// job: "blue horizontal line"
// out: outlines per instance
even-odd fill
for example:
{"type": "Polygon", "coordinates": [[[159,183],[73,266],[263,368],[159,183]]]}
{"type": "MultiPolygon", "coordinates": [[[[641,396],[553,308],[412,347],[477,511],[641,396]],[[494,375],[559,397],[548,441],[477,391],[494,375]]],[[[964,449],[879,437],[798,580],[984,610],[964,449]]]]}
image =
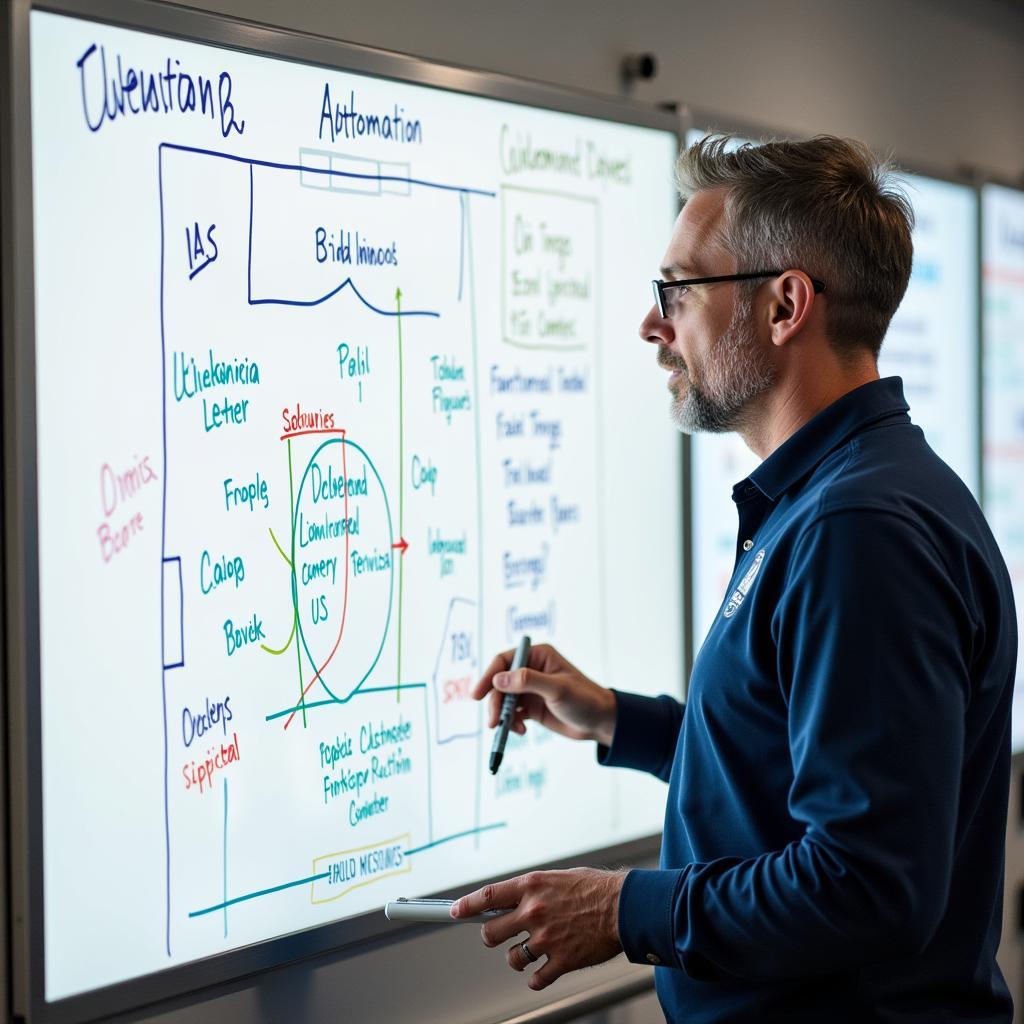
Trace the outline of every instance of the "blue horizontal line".
{"type": "Polygon", "coordinates": [[[414,854],[451,841],[492,830],[506,827],[507,823],[501,822],[472,829],[442,838],[431,842],[422,846],[411,849],[405,851],[406,856],[414,854]]]}
{"type": "Polygon", "coordinates": [[[265,721],[271,721],[301,711],[304,707],[307,711],[319,707],[330,705],[344,705],[357,695],[402,691],[408,690],[425,689],[427,683],[406,683],[406,684],[383,687],[366,687],[355,690],[345,698],[324,700],[313,702],[307,702],[266,716],[265,721]]]}
{"type": "Polygon", "coordinates": [[[364,297],[350,276],[338,286],[319,298],[307,300],[298,300],[267,298],[261,298],[255,299],[250,296],[248,300],[249,304],[254,306],[267,304],[300,307],[312,307],[323,303],[334,297],[347,287],[351,287],[358,299],[368,308],[379,315],[394,317],[428,317],[439,318],[440,314],[434,311],[404,310],[387,310],[379,308],[364,297]]]}
{"type": "Polygon", "coordinates": [[[329,876],[330,872],[326,871],[309,877],[285,883],[230,899],[212,906],[188,913],[191,919],[221,910],[235,904],[271,894],[284,890],[312,883],[329,876]]]}
{"type": "Polygon", "coordinates": [[[168,149],[220,158],[239,163],[279,170],[288,170],[306,173],[384,182],[395,182],[432,188],[440,190],[479,195],[492,198],[497,194],[493,191],[441,183],[407,177],[339,171],[244,157],[230,153],[164,142],[159,145],[161,149],[168,149]]]}

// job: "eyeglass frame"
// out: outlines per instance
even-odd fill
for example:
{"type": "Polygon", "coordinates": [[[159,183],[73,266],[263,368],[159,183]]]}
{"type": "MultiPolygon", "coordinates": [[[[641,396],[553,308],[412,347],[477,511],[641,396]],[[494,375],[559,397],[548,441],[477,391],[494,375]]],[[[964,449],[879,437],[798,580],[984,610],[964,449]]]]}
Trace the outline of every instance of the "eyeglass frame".
{"type": "MultiPolygon", "coordinates": [[[[748,280],[780,276],[787,271],[779,270],[753,272],[666,281],[658,279],[652,280],[655,303],[663,320],[669,317],[663,292],[668,289],[693,285],[748,280]]],[[[820,294],[826,290],[826,284],[817,278],[810,278],[815,294],[820,294]]]]}

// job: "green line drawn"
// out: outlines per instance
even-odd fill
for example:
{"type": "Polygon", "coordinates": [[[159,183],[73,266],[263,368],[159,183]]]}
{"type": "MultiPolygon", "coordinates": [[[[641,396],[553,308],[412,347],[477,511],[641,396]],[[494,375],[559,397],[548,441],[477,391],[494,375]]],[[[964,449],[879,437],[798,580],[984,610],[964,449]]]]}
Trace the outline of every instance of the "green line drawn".
{"type": "MultiPolygon", "coordinates": [[[[273,528],[269,528],[270,537],[276,549],[290,569],[293,616],[291,630],[285,644],[278,649],[265,644],[260,645],[263,651],[273,656],[281,656],[287,652],[297,637],[299,611],[297,601],[296,580],[294,567],[295,545],[295,523],[294,490],[291,444],[291,439],[287,438],[287,445],[289,480],[291,540],[290,544],[291,558],[286,553],[275,535],[273,528]]],[[[300,645],[296,643],[299,690],[299,703],[295,709],[303,711],[303,726],[307,726],[306,710],[300,645]]]]}
{"type": "Polygon", "coordinates": [[[289,568],[293,568],[293,564],[292,562],[285,553],[278,541],[274,533],[272,528],[269,528],[270,537],[281,556],[289,567],[289,568]]]}
{"type": "Polygon", "coordinates": [[[428,833],[428,837],[432,842],[434,835],[432,785],[432,769],[430,720],[429,695],[425,686],[423,691],[424,701],[424,718],[426,741],[427,787],[428,833]]]}
{"type": "Polygon", "coordinates": [[[282,655],[287,651],[295,637],[297,622],[297,612],[294,608],[293,602],[293,621],[292,628],[286,643],[281,649],[274,649],[265,644],[261,644],[261,649],[269,654],[277,656],[282,655]]]}
{"type": "Polygon", "coordinates": [[[301,708],[302,712],[303,727],[307,728],[307,721],[305,691],[302,668],[301,645],[296,643],[296,650],[298,670],[300,699],[296,709],[301,708]]]}
{"type": "MultiPolygon", "coordinates": [[[[291,589],[293,608],[293,627],[297,627],[299,613],[298,606],[298,600],[297,579],[294,567],[295,557],[295,508],[291,438],[287,438],[287,445],[290,503],[291,539],[290,549],[291,553],[291,589]]],[[[305,692],[302,668],[301,645],[296,642],[296,648],[299,682],[299,705],[302,710],[303,729],[307,728],[308,724],[306,711],[305,692]]]]}

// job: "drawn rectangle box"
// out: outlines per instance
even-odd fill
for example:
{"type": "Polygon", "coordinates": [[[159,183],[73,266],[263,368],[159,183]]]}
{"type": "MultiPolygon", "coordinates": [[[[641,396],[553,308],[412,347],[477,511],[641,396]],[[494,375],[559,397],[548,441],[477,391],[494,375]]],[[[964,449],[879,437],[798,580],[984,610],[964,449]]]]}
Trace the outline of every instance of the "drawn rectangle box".
{"type": "Polygon", "coordinates": [[[569,351],[593,348],[597,334],[598,267],[595,254],[600,252],[600,205],[595,197],[558,191],[502,184],[501,191],[501,313],[503,342],[524,349],[569,351]]]}
{"type": "Polygon", "coordinates": [[[334,191],[367,194],[381,194],[380,161],[355,157],[335,155],[330,156],[330,188],[334,191]]]}
{"type": "Polygon", "coordinates": [[[453,597],[449,605],[433,675],[434,704],[437,723],[437,744],[442,745],[455,740],[474,739],[480,732],[477,703],[464,698],[469,685],[478,675],[477,659],[475,655],[477,614],[475,602],[465,598],[453,597]],[[453,633],[465,637],[466,650],[457,665],[453,659],[453,633]],[[455,687],[461,698],[445,701],[450,686],[456,682],[466,685],[455,687]]]}
{"type": "Polygon", "coordinates": [[[412,864],[405,852],[411,844],[411,835],[406,833],[368,845],[317,857],[313,861],[314,876],[323,875],[327,877],[317,878],[311,883],[310,901],[314,905],[332,902],[354,890],[381,880],[412,872],[412,864]]]}
{"type": "Polygon", "coordinates": [[[167,670],[184,667],[183,587],[181,558],[177,556],[162,559],[163,618],[162,632],[163,668],[167,670]]]}
{"type": "Polygon", "coordinates": [[[306,149],[300,149],[299,159],[300,169],[300,186],[325,190],[330,190],[331,184],[330,169],[330,153],[306,149]],[[307,168],[313,169],[307,172],[307,168]]]}
{"type": "Polygon", "coordinates": [[[381,179],[381,192],[389,194],[407,196],[411,195],[411,168],[410,163],[388,162],[383,162],[379,164],[381,179]],[[384,180],[388,178],[396,178],[405,180],[384,180]]]}

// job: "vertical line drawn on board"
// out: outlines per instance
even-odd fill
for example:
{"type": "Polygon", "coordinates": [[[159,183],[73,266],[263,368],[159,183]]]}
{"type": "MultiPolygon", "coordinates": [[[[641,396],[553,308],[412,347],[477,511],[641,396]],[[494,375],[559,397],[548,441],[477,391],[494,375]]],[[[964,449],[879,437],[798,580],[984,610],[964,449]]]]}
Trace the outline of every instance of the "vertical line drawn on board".
{"type": "MultiPolygon", "coordinates": [[[[402,331],[401,290],[399,286],[395,293],[398,355],[398,403],[399,425],[399,531],[400,545],[404,543],[404,492],[405,470],[404,445],[404,360],[402,331]]],[[[404,572],[404,547],[400,547],[399,566],[396,651],[397,653],[396,682],[396,704],[401,702],[402,668],[404,572]]]]}
{"type": "Polygon", "coordinates": [[[164,670],[183,668],[185,663],[184,652],[184,599],[182,569],[180,556],[162,558],[162,592],[164,612],[164,620],[161,625],[161,630],[164,670]]]}
{"type": "MultiPolygon", "coordinates": [[[[595,317],[595,332],[593,340],[593,354],[595,374],[595,393],[594,406],[596,418],[595,429],[598,452],[606,451],[605,419],[603,414],[604,392],[604,370],[601,328],[604,319],[599,315],[595,317]]],[[[608,559],[603,554],[597,559],[599,595],[598,607],[600,618],[600,647],[603,670],[607,679],[609,671],[611,625],[609,612],[608,559]]],[[[602,545],[610,541],[607,531],[606,498],[601,491],[607,487],[606,474],[598,473],[595,495],[598,543],[602,545]]],[[[612,827],[617,830],[621,821],[621,790],[619,774],[612,772],[609,781],[611,795],[610,804],[612,827]]],[[[596,252],[603,252],[603,241],[601,207],[597,203],[595,213],[596,252]]],[[[596,260],[594,267],[596,297],[605,295],[601,278],[601,260],[596,260]]]]}
{"type": "Polygon", "coordinates": [[[166,662],[163,631],[165,613],[163,577],[162,570],[166,556],[167,482],[167,391],[164,293],[165,287],[165,224],[163,194],[163,146],[158,148],[158,187],[160,222],[160,261],[159,306],[161,342],[162,447],[163,465],[161,526],[161,564],[160,587],[161,629],[161,683],[162,695],[164,802],[165,848],[165,947],[167,957],[171,956],[170,930],[171,926],[171,887],[169,785],[169,748],[167,718],[167,697],[166,662]]]}
{"type": "Polygon", "coordinates": [[[432,777],[432,757],[430,729],[429,698],[425,686],[423,690],[424,704],[425,744],[427,767],[427,797],[428,819],[428,839],[433,841],[434,825],[432,777]]]}
{"type": "Polygon", "coordinates": [[[254,199],[254,167],[251,162],[249,165],[249,180],[250,184],[249,197],[249,219],[248,242],[247,277],[247,300],[251,305],[252,301],[252,270],[254,199]]]}
{"type": "MultiPolygon", "coordinates": [[[[477,670],[480,671],[479,654],[482,650],[484,611],[483,568],[484,536],[482,496],[481,490],[482,472],[478,345],[475,279],[475,264],[472,240],[472,222],[469,195],[463,194],[463,201],[468,268],[469,304],[473,386],[475,390],[473,398],[475,472],[478,483],[476,489],[477,543],[477,629],[476,634],[477,670]]],[[[477,711],[476,763],[479,769],[474,772],[474,828],[479,828],[482,793],[483,759],[483,708],[481,703],[477,711]]],[[[474,836],[474,848],[479,850],[479,833],[474,836]]]]}
{"type": "MultiPolygon", "coordinates": [[[[273,530],[272,526],[268,531],[272,542],[288,566],[292,568],[293,564],[290,558],[284,551],[273,530]]],[[[282,652],[273,652],[277,654],[282,652]]]]}
{"type": "Polygon", "coordinates": [[[223,934],[226,939],[228,935],[228,917],[227,913],[228,887],[228,856],[227,852],[228,832],[228,780],[224,777],[223,782],[223,897],[224,903],[223,926],[223,934]]]}
{"type": "MultiPolygon", "coordinates": [[[[291,438],[286,439],[288,468],[289,490],[290,546],[290,562],[291,588],[293,611],[293,620],[297,630],[299,613],[297,595],[297,583],[295,567],[295,515],[294,482],[291,438]]],[[[305,690],[302,672],[302,661],[300,648],[297,643],[296,648],[298,668],[299,704],[302,709],[303,728],[307,728],[308,724],[305,703],[305,690]]],[[[252,241],[251,218],[250,219],[250,257],[252,241]]],[[[285,723],[286,728],[292,719],[285,723]]],[[[250,276],[251,274],[251,257],[250,259],[250,276]]]]}

